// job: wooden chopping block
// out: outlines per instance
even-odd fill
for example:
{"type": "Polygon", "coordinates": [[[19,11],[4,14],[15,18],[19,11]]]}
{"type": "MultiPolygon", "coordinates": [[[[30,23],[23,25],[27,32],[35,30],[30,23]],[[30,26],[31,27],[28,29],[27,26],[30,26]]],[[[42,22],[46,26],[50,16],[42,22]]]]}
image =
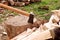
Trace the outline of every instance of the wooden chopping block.
{"type": "MultiPolygon", "coordinates": [[[[43,24],[44,23],[44,19],[43,21],[38,21],[37,23],[34,19],[34,23],[30,22],[33,24],[30,24],[29,20],[28,22],[29,17],[20,15],[21,16],[16,16],[9,19],[4,22],[4,24],[5,24],[7,28],[6,27],[8,35],[11,39],[12,38],[26,30],[27,28],[31,28],[36,27],[38,28],[40,24],[43,24]]],[[[31,21],[31,20],[30,19],[30,21],[31,21]]],[[[46,21],[45,20],[45,22],[46,22],[46,21]]]]}
{"type": "Polygon", "coordinates": [[[33,28],[35,26],[31,26],[34,24],[28,23],[28,21],[29,17],[21,15],[20,16],[16,16],[6,20],[4,23],[6,27],[7,31],[9,37],[12,38],[26,30],[28,29],[26,28],[33,28]]]}

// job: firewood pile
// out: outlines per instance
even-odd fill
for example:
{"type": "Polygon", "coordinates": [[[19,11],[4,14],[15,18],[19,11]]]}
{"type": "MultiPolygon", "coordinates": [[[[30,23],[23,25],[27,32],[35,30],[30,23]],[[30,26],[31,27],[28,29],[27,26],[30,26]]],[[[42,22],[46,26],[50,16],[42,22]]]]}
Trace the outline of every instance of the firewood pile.
{"type": "Polygon", "coordinates": [[[34,2],[41,2],[41,0],[0,0],[0,3],[7,4],[5,5],[17,6],[24,6],[34,2]]]}
{"type": "Polygon", "coordinates": [[[16,11],[14,12],[19,13],[21,14],[18,16],[12,16],[11,18],[11,16],[6,19],[8,20],[5,20],[5,21],[1,23],[0,28],[0,40],[51,40],[49,39],[56,40],[60,40],[60,10],[52,10],[51,12],[52,14],[49,20],[50,21],[44,20],[37,20],[34,16],[34,14],[30,13],[31,14],[27,14],[27,12],[20,10],[17,9],[6,5],[0,3],[0,6],[4,8],[8,9],[12,11],[16,11]]]}

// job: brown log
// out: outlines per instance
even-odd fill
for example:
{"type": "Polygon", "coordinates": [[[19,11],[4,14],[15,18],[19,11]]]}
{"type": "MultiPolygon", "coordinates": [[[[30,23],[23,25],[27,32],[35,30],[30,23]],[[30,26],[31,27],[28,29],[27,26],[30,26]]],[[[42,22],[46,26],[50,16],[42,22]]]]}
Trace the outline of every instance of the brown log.
{"type": "Polygon", "coordinates": [[[18,13],[22,14],[23,15],[29,16],[30,14],[29,13],[18,9],[5,5],[1,3],[0,2],[0,7],[2,7],[15,12],[18,13]]]}
{"type": "Polygon", "coordinates": [[[19,16],[17,16],[9,18],[5,21],[4,22],[5,28],[6,26],[7,33],[10,39],[11,38],[12,38],[16,36],[17,35],[18,35],[23,32],[28,28],[31,28],[36,27],[35,24],[31,24],[27,22],[29,18],[29,17],[21,15],[19,16]]]}
{"type": "Polygon", "coordinates": [[[16,39],[20,40],[28,36],[34,32],[37,28],[35,27],[31,29],[29,28],[28,27],[27,31],[25,31],[13,38],[10,40],[18,40],[16,39]]]}

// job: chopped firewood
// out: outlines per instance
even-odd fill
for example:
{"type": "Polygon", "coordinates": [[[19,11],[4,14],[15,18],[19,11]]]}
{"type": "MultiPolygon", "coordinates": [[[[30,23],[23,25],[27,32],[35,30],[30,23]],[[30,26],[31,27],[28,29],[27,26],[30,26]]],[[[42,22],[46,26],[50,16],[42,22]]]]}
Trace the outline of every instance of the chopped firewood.
{"type": "Polygon", "coordinates": [[[0,2],[6,5],[8,5],[8,3],[9,2],[5,1],[0,2]]]}
{"type": "Polygon", "coordinates": [[[22,6],[30,4],[32,2],[41,2],[41,0],[1,0],[0,3],[1,3],[11,6],[22,6]],[[24,4],[24,5],[20,3],[21,2],[25,3],[24,4]]]}
{"type": "Polygon", "coordinates": [[[31,3],[30,2],[24,2],[26,6],[27,5],[31,3]]]}
{"type": "Polygon", "coordinates": [[[8,0],[9,3],[13,6],[14,5],[14,1],[12,0],[8,0]]]}
{"type": "Polygon", "coordinates": [[[39,31],[41,30],[38,30],[34,32],[30,35],[27,37],[21,40],[43,40],[47,39],[52,38],[52,37],[49,30],[55,29],[53,28],[51,29],[41,32],[39,31]],[[34,36],[33,37],[33,35],[34,35],[34,36]]]}
{"type": "Polygon", "coordinates": [[[23,2],[15,2],[15,6],[21,6],[19,7],[24,6],[25,6],[25,3],[23,2]]]}

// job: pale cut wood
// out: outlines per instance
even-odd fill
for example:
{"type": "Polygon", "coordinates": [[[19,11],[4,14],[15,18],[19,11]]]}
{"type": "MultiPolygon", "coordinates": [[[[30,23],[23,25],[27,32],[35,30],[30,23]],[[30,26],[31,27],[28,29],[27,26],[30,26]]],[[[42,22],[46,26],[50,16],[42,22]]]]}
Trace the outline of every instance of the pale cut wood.
{"type": "Polygon", "coordinates": [[[55,28],[51,28],[45,31],[41,32],[40,31],[40,30],[34,32],[30,35],[27,37],[21,40],[43,40],[47,39],[52,38],[51,33],[50,35],[50,30],[54,29],[55,28]]]}

